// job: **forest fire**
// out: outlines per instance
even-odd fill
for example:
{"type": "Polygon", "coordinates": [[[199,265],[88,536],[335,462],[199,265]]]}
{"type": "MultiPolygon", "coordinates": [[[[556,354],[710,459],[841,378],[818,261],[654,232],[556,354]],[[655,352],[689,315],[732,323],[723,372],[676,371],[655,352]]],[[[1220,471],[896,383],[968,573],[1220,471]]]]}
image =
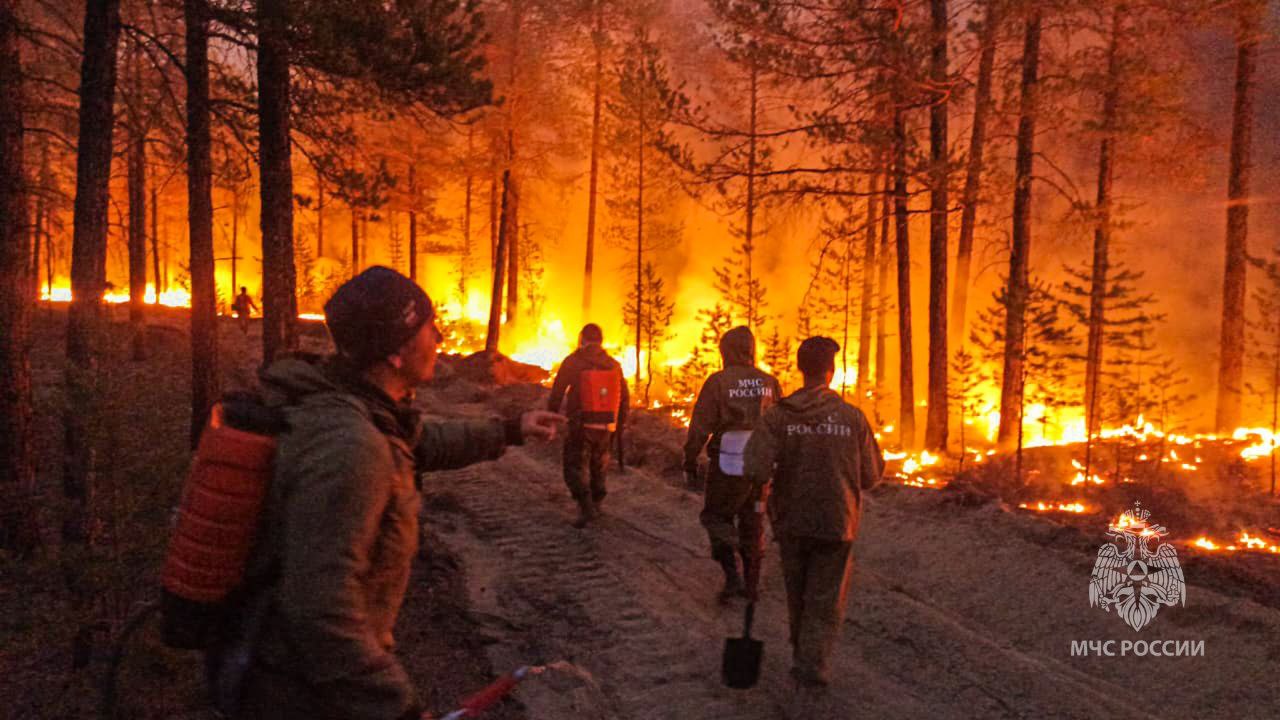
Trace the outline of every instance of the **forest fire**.
{"type": "Polygon", "coordinates": [[[1018,507],[1021,509],[1033,510],[1037,512],[1057,512],[1079,514],[1091,512],[1090,507],[1081,502],[1052,502],[1038,501],[1034,503],[1020,503],[1018,507]]]}

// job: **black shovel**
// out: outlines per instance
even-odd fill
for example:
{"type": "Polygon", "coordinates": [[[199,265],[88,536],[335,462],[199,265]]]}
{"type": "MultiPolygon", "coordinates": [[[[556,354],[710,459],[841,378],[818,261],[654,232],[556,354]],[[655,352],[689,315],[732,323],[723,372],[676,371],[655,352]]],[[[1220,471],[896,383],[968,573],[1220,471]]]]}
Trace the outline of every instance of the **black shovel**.
{"type": "Polygon", "coordinates": [[[739,638],[726,638],[722,666],[722,681],[727,687],[735,689],[749,689],[755,686],[759,678],[764,648],[764,642],[750,638],[755,606],[754,601],[747,604],[745,612],[743,636],[739,638]]]}
{"type": "MultiPolygon", "coordinates": [[[[722,683],[728,687],[735,689],[750,689],[758,683],[765,644],[750,637],[758,591],[763,554],[763,527],[761,523],[759,535],[750,549],[751,560],[745,569],[748,603],[745,610],[743,637],[726,639],[722,663],[722,683]]],[[[762,516],[765,506],[765,493],[755,500],[754,510],[762,516]]]]}

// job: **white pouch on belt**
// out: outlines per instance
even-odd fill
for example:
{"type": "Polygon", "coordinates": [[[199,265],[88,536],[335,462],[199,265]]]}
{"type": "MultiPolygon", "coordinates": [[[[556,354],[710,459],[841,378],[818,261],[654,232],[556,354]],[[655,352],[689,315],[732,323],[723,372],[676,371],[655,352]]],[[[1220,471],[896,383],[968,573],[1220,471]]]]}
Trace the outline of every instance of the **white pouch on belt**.
{"type": "Polygon", "coordinates": [[[746,445],[752,434],[749,430],[728,431],[721,436],[719,452],[719,469],[725,476],[741,477],[744,473],[744,453],[746,445]]]}

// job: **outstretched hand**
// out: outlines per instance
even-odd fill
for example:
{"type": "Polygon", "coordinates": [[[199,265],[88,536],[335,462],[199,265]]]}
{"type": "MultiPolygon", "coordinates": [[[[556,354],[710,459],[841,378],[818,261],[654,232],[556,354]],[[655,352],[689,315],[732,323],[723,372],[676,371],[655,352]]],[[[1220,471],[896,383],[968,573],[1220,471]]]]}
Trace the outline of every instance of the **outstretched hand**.
{"type": "Polygon", "coordinates": [[[521,433],[525,439],[535,439],[545,441],[553,440],[556,436],[557,429],[567,424],[568,418],[558,413],[539,410],[531,410],[521,415],[520,421],[521,433]]]}

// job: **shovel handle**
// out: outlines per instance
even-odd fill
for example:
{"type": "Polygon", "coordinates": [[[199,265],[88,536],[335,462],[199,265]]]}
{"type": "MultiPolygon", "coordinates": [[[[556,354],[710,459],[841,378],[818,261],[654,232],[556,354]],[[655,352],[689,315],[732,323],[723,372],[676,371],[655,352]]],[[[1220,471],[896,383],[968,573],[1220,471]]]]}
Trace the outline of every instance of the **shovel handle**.
{"type": "Polygon", "coordinates": [[[745,609],[743,639],[749,639],[754,618],[755,602],[753,601],[748,603],[745,609]]]}

